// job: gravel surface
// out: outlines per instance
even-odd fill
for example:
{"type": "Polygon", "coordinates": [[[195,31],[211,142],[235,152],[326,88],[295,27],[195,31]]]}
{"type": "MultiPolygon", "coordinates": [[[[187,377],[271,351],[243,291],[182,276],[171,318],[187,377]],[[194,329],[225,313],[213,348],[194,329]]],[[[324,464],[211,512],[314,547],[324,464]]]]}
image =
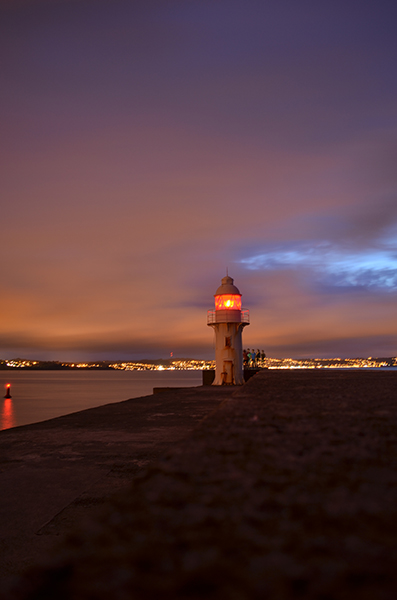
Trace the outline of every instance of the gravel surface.
{"type": "Polygon", "coordinates": [[[139,398],[83,411],[39,423],[0,431],[0,586],[9,579],[44,557],[56,540],[71,529],[76,522],[92,514],[94,509],[107,501],[110,496],[128,486],[135,476],[169,448],[183,440],[195,426],[227,396],[231,396],[231,390],[200,387],[180,389],[177,394],[170,392],[139,398]]]}
{"type": "MultiPolygon", "coordinates": [[[[92,518],[88,515],[75,527],[46,564],[23,575],[6,597],[11,600],[57,598],[73,600],[175,598],[282,599],[299,598],[323,600],[341,599],[382,600],[397,598],[397,371],[263,371],[241,388],[222,389],[223,400],[217,409],[210,412],[191,433],[143,470],[137,473],[131,486],[106,502],[92,518]]],[[[183,392],[173,391],[175,400],[183,392]]]]}

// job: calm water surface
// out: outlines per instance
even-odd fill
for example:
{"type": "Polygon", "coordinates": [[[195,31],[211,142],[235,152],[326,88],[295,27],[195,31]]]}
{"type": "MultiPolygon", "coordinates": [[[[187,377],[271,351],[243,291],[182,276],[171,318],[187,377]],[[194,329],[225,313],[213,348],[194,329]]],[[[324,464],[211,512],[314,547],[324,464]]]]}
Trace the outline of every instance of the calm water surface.
{"type": "Polygon", "coordinates": [[[33,371],[9,370],[0,372],[0,430],[38,422],[85,409],[152,394],[154,387],[186,387],[202,385],[202,371],[78,371],[33,371]],[[2,398],[6,392],[5,387],[7,383],[11,384],[11,399],[2,398]]]}

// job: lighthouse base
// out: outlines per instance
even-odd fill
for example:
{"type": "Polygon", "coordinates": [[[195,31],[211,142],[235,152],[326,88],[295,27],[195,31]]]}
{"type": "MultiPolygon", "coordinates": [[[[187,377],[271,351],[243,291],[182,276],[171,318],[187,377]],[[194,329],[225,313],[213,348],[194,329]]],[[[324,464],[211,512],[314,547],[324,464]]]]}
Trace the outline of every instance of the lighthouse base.
{"type": "Polygon", "coordinates": [[[242,385],[244,382],[242,352],[242,330],[244,325],[241,323],[227,322],[225,323],[215,323],[211,324],[215,332],[216,362],[215,377],[212,385],[242,385]]]}
{"type": "MultiPolygon", "coordinates": [[[[202,370],[202,386],[211,386],[215,379],[215,369],[202,370]]],[[[244,369],[243,374],[244,383],[246,382],[257,373],[261,369],[244,369]]]]}

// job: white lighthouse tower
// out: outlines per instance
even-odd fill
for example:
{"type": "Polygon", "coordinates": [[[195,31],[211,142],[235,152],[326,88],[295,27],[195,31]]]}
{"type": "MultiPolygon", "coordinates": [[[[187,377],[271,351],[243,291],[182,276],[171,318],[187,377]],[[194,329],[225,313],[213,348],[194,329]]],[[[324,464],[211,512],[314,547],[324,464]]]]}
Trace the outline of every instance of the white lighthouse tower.
{"type": "Polygon", "coordinates": [[[239,290],[233,283],[233,279],[227,275],[222,279],[222,283],[215,293],[215,310],[208,310],[207,324],[213,328],[215,332],[216,344],[216,366],[215,377],[213,385],[242,385],[244,381],[242,346],[242,331],[245,326],[249,324],[249,311],[245,309],[241,310],[241,295],[239,290]]]}

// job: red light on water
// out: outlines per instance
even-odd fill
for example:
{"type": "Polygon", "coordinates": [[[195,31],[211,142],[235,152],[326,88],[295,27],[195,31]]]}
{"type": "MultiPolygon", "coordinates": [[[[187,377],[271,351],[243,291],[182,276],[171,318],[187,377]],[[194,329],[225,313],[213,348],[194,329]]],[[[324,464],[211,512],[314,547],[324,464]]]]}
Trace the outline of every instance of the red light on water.
{"type": "MultiPolygon", "coordinates": [[[[11,428],[15,426],[15,418],[13,405],[12,400],[10,398],[3,400],[3,406],[0,415],[0,430],[11,428]]],[[[9,385],[7,384],[6,388],[9,385]]]]}

